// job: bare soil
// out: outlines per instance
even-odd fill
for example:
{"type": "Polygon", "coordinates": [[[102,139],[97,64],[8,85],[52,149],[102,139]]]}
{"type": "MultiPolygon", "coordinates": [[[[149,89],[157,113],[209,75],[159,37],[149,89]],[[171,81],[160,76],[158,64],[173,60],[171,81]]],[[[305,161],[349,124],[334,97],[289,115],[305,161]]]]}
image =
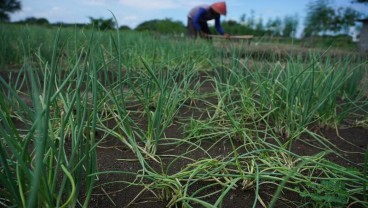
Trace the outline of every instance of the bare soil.
{"type": "MultiPolygon", "coordinates": [[[[109,174],[101,176],[96,184],[103,184],[109,182],[115,182],[113,184],[97,186],[91,200],[90,207],[123,207],[127,205],[142,191],[144,187],[130,186],[123,182],[134,181],[134,176],[126,174],[109,174]]],[[[364,161],[364,155],[361,155],[367,147],[368,141],[368,129],[356,127],[339,130],[339,137],[334,129],[325,129],[320,132],[332,143],[342,150],[357,153],[347,153],[343,156],[350,161],[343,160],[336,155],[332,155],[329,159],[333,162],[346,167],[359,167],[364,161]]],[[[136,157],[134,154],[115,139],[112,138],[107,140],[98,149],[98,163],[100,171],[110,171],[114,170],[119,171],[135,172],[140,171],[141,167],[137,160],[128,161],[123,159],[131,159],[136,157]]],[[[254,201],[255,193],[254,189],[242,191],[240,188],[229,192],[224,200],[223,207],[252,207],[254,201]]],[[[167,200],[161,199],[157,199],[153,193],[144,191],[130,207],[142,208],[151,207],[166,207],[167,200]]],[[[320,149],[311,147],[308,143],[309,138],[302,138],[292,144],[292,151],[299,155],[313,155],[321,151],[320,149]]],[[[278,203],[276,207],[295,207],[293,201],[298,202],[302,200],[300,196],[292,192],[285,191],[278,203]]],[[[210,155],[225,155],[229,154],[232,148],[229,142],[218,142],[210,151],[210,155]]],[[[185,145],[184,145],[170,149],[166,146],[158,151],[157,155],[175,155],[182,154],[189,148],[185,145]]],[[[266,202],[270,201],[276,189],[275,185],[263,185],[260,190],[260,196],[266,202]]],[[[168,174],[172,174],[180,170],[186,165],[186,161],[179,161],[171,164],[168,174]]],[[[170,129],[170,134],[179,136],[182,132],[179,126],[175,126],[170,129]]],[[[199,152],[193,152],[189,155],[194,159],[203,158],[204,155],[199,152]]],[[[219,194],[206,198],[206,201],[214,203],[219,196],[219,194]]],[[[213,187],[207,191],[208,193],[222,189],[222,187],[213,187]]],[[[171,157],[166,157],[163,164],[169,164],[173,158],[171,157]]],[[[205,149],[214,144],[209,142],[201,145],[205,149]]],[[[204,181],[203,184],[197,184],[198,189],[206,185],[204,181]]],[[[257,207],[263,207],[259,203],[257,207]]]]}

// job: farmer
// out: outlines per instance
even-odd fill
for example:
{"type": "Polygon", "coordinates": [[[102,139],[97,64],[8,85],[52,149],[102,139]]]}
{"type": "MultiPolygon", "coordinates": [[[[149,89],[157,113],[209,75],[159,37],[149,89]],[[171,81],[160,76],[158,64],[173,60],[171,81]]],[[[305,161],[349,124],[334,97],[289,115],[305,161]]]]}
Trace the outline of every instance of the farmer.
{"type": "Polygon", "coordinates": [[[188,15],[188,33],[190,37],[194,38],[198,36],[199,33],[202,37],[206,37],[206,36],[211,34],[207,21],[215,19],[215,27],[218,33],[222,35],[226,36],[226,38],[229,38],[229,34],[225,33],[224,32],[222,26],[221,28],[220,19],[220,15],[226,15],[227,11],[225,2],[216,2],[218,3],[214,3],[211,5],[200,5],[191,9],[188,15]]]}

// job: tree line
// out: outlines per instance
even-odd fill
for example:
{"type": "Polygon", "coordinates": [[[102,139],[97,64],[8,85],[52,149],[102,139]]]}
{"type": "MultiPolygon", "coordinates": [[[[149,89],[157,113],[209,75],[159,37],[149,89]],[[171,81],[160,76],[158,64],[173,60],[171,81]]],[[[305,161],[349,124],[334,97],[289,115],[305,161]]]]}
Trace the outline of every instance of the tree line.
{"type": "MultiPolygon", "coordinates": [[[[331,35],[349,35],[349,32],[355,28],[357,19],[362,18],[362,14],[358,12],[350,7],[333,7],[333,0],[313,0],[307,6],[307,14],[304,23],[304,28],[301,35],[305,37],[331,35]]],[[[227,20],[222,22],[225,31],[231,34],[249,34],[258,36],[287,37],[295,37],[300,23],[300,19],[297,14],[293,15],[288,15],[282,18],[278,17],[265,21],[261,18],[256,16],[253,10],[248,15],[244,14],[237,20],[227,20]]],[[[169,18],[161,20],[157,19],[146,21],[138,25],[134,30],[139,31],[151,31],[164,34],[182,34],[186,32],[186,26],[180,21],[175,21],[169,18]]],[[[101,30],[105,30],[116,29],[117,23],[111,18],[106,19],[100,18],[89,17],[90,24],[72,24],[58,23],[50,24],[46,18],[40,18],[30,17],[14,23],[22,24],[31,24],[46,25],[92,27],[101,30]]],[[[0,22],[10,22],[9,14],[21,9],[21,3],[17,0],[0,0],[0,22]]],[[[353,0],[354,3],[361,4],[367,4],[368,0],[353,0]]],[[[133,30],[129,26],[123,25],[118,28],[122,30],[133,30]]]]}

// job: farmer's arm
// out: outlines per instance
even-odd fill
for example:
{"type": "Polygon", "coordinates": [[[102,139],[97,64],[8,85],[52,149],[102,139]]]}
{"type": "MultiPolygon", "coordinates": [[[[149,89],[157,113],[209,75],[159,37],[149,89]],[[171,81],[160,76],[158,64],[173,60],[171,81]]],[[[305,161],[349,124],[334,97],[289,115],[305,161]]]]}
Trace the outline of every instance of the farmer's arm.
{"type": "Polygon", "coordinates": [[[201,27],[199,23],[200,20],[202,15],[206,12],[205,9],[201,8],[200,8],[193,18],[193,20],[192,18],[193,24],[196,30],[199,31],[201,30],[201,27]]]}
{"type": "Polygon", "coordinates": [[[219,17],[215,19],[215,27],[218,33],[222,35],[224,35],[225,34],[220,22],[220,17],[219,17]]]}

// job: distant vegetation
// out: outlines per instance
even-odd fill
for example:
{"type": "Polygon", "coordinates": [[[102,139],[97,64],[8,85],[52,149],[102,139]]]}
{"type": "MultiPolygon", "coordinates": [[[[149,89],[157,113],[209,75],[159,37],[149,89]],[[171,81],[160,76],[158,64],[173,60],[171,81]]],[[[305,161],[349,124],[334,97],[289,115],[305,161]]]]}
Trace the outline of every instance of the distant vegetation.
{"type": "Polygon", "coordinates": [[[29,17],[25,19],[20,21],[15,22],[15,23],[20,24],[29,24],[44,25],[50,25],[49,21],[45,18],[37,18],[33,17],[29,17]]]}
{"type": "MultiPolygon", "coordinates": [[[[337,46],[346,48],[353,47],[351,31],[358,31],[359,29],[355,20],[364,16],[350,7],[334,7],[333,1],[325,0],[314,0],[309,3],[307,9],[307,14],[304,23],[304,29],[299,37],[307,41],[304,45],[311,46],[330,46],[332,43],[337,46]]],[[[281,38],[296,40],[297,36],[297,29],[300,28],[300,18],[297,14],[271,18],[267,20],[265,20],[257,15],[252,9],[249,13],[243,15],[237,20],[226,20],[222,22],[222,26],[227,33],[234,35],[242,35],[246,34],[258,37],[277,38],[278,42],[281,38]]],[[[186,23],[169,18],[149,20],[141,23],[135,29],[125,25],[118,26],[112,17],[108,19],[89,17],[90,23],[83,24],[51,23],[45,18],[30,17],[14,23],[19,24],[31,24],[53,26],[93,28],[103,31],[116,29],[117,27],[122,30],[148,31],[157,34],[170,34],[179,35],[186,34],[186,23]]],[[[22,9],[20,3],[13,0],[9,0],[9,5],[4,9],[2,4],[0,5],[1,17],[1,21],[5,22],[9,21],[8,14],[17,10],[22,9]]],[[[353,3],[360,4],[367,4],[367,0],[354,0],[353,3]]],[[[210,29],[216,34],[214,27],[210,29]]]]}
{"type": "Polygon", "coordinates": [[[186,31],[185,27],[183,23],[179,21],[175,21],[171,19],[167,18],[163,20],[154,19],[156,20],[154,20],[146,21],[140,24],[139,24],[135,30],[138,31],[151,31],[164,34],[168,34],[172,33],[177,34],[183,33],[186,31]]]}

